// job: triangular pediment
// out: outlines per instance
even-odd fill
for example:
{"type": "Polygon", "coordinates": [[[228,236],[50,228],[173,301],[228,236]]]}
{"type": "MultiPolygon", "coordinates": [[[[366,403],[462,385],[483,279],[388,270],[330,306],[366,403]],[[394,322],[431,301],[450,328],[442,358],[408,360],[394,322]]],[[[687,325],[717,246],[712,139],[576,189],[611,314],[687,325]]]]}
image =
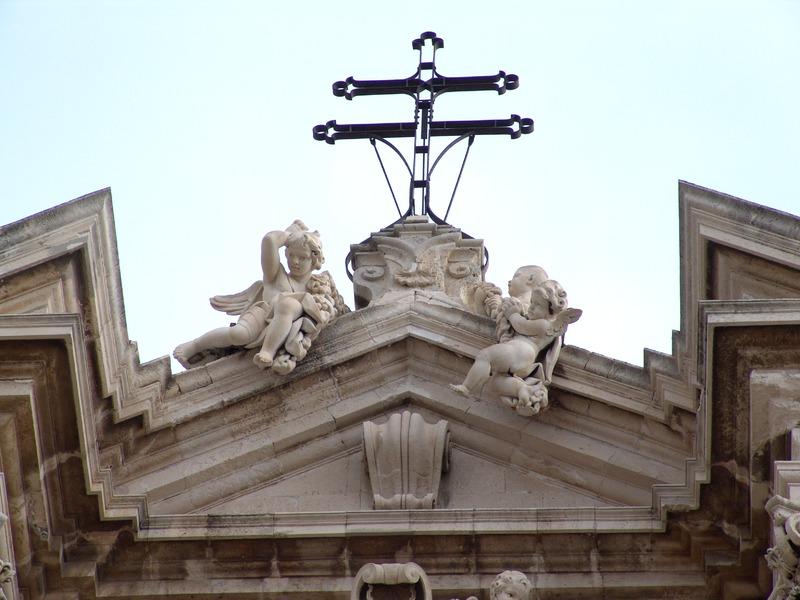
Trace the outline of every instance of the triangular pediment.
{"type": "MultiPolygon", "coordinates": [[[[268,541],[278,568],[294,560],[286,544],[320,540],[315,557],[355,553],[358,542],[392,539],[413,549],[409,557],[426,556],[413,540],[428,537],[452,542],[449,558],[460,556],[459,536],[481,542],[502,537],[497,550],[508,561],[510,544],[528,544],[530,555],[541,551],[543,567],[554,573],[571,550],[562,548],[562,534],[587,546],[569,559],[570,568],[587,582],[596,574],[581,571],[597,553],[599,565],[614,560],[632,544],[652,544],[653,556],[672,566],[672,551],[701,590],[723,560],[729,580],[751,585],[769,537],[765,500],[795,484],[784,436],[797,423],[794,387],[798,352],[800,231],[798,219],[688,184],[681,184],[682,325],[671,356],[646,351],[644,369],[566,345],[554,374],[550,409],[532,418],[521,416],[487,396],[467,399],[448,388],[463,378],[476,353],[494,340],[492,323],[432,294],[417,291],[392,304],[373,306],[342,316],[319,335],[306,359],[284,378],[253,369],[251,353],[243,352],[173,375],[166,357],[142,365],[125,326],[109,194],[106,190],[4,228],[0,240],[0,340],[2,344],[0,392],[4,414],[0,498],[10,516],[5,547],[32,558],[17,576],[30,589],[39,581],[43,563],[52,566],[48,587],[92,586],[112,572],[140,574],[152,553],[194,540],[236,543],[253,542],[245,562],[252,565],[268,541]],[[364,447],[363,423],[381,423],[407,410],[429,422],[448,421],[450,466],[440,479],[435,509],[375,510],[364,447]],[[98,556],[111,556],[97,576],[98,556]],[[72,547],[76,535],[87,541],[72,547]]],[[[618,587],[649,584],[651,571],[638,567],[618,587]]],[[[335,580],[344,591],[357,564],[335,580]]],[[[278,576],[260,573],[253,581],[266,579],[280,591],[278,576]]],[[[466,597],[474,589],[459,588],[448,596],[466,597]]],[[[172,576],[151,573],[155,587],[172,576]]]]}
{"type": "MultiPolygon", "coordinates": [[[[516,431],[512,428],[490,432],[481,430],[477,421],[439,412],[436,401],[412,391],[413,384],[390,405],[359,412],[358,420],[341,412],[339,417],[343,424],[332,429],[297,431],[298,443],[276,453],[268,431],[259,431],[203,449],[190,456],[176,457],[170,466],[153,468],[168,457],[154,455],[127,463],[128,476],[115,485],[116,495],[145,496],[149,515],[201,514],[229,515],[283,512],[354,511],[373,511],[373,501],[366,461],[361,420],[384,423],[391,414],[409,410],[419,414],[429,423],[446,420],[450,430],[449,468],[442,478],[437,509],[528,509],[635,505],[648,502],[653,477],[639,473],[639,487],[619,481],[612,485],[613,474],[599,467],[599,458],[590,465],[581,465],[579,454],[560,456],[556,445],[545,451],[544,427],[537,427],[539,433],[516,431]]],[[[312,413],[306,417],[309,423],[318,422],[324,417],[312,413]]],[[[594,442],[593,452],[602,453],[601,444],[594,442]]],[[[392,391],[400,389],[396,381],[392,391]]]]}
{"type": "MultiPolygon", "coordinates": [[[[226,407],[225,426],[215,428],[216,410],[195,416],[193,428],[206,423],[193,437],[138,456],[125,457],[115,479],[115,495],[145,497],[148,515],[225,513],[226,505],[236,514],[262,512],[257,506],[281,512],[307,512],[335,506],[337,510],[372,511],[363,445],[363,422],[384,422],[390,414],[405,410],[420,413],[427,422],[448,421],[453,460],[450,470],[443,476],[437,509],[535,509],[561,507],[652,506],[652,486],[682,483],[688,450],[682,437],[664,425],[648,423],[654,441],[643,440],[640,431],[646,418],[629,416],[614,407],[589,407],[586,400],[561,389],[554,392],[555,406],[536,419],[524,418],[491,399],[467,399],[448,388],[469,368],[469,359],[446,348],[452,344],[440,319],[454,318],[452,308],[442,311],[421,301],[392,311],[397,331],[379,331],[380,325],[388,322],[378,310],[375,322],[368,321],[369,313],[343,317],[336,327],[346,331],[348,319],[358,320],[358,330],[370,325],[378,335],[384,334],[389,343],[274,387],[262,380],[262,390],[226,407]],[[294,490],[291,500],[282,490],[294,490]],[[248,511],[248,497],[256,503],[248,511]]],[[[489,325],[465,312],[454,316],[463,322],[457,334],[462,340],[471,332],[463,323],[472,322],[475,339],[489,325]]],[[[228,357],[218,362],[242,363],[242,357],[228,357]]]]}

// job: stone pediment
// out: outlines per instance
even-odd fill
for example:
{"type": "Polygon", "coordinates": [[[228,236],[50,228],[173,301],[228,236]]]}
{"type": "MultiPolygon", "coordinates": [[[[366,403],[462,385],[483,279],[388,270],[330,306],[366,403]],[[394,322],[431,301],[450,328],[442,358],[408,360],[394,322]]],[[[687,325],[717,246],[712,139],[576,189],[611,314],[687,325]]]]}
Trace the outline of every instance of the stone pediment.
{"type": "MultiPolygon", "coordinates": [[[[495,339],[491,320],[454,307],[453,301],[418,289],[396,302],[375,305],[340,317],[319,336],[307,358],[287,377],[253,369],[249,353],[235,354],[171,377],[164,360],[140,366],[122,325],[101,328],[98,343],[100,363],[122,367],[101,369],[101,381],[109,390],[119,431],[112,434],[96,430],[97,406],[81,403],[78,418],[86,438],[87,467],[105,515],[136,520],[144,535],[174,535],[168,515],[243,515],[255,512],[295,514],[295,532],[313,533],[322,521],[339,531],[359,513],[366,524],[374,519],[373,507],[362,496],[369,482],[363,456],[362,423],[405,409],[418,412],[429,420],[446,419],[451,433],[453,468],[442,479],[438,508],[457,513],[468,528],[493,530],[509,519],[508,510],[527,513],[522,529],[537,529],[540,510],[553,512],[548,518],[556,528],[585,528],[588,513],[592,528],[619,522],[617,511],[635,506],[634,528],[661,528],[659,503],[654,497],[654,486],[684,486],[690,447],[674,413],[675,397],[655,399],[638,369],[617,363],[617,377],[610,378],[579,349],[566,347],[555,377],[554,408],[535,420],[525,419],[491,400],[466,399],[447,387],[462,378],[476,353],[495,339]],[[310,485],[311,474],[335,468],[352,482],[342,492],[339,478],[329,479],[332,489],[300,494],[281,507],[265,498],[273,492],[310,485]],[[333,507],[344,516],[328,519],[314,513],[333,507]],[[248,498],[265,510],[245,510],[248,498]],[[142,431],[130,418],[142,414],[142,431]],[[610,509],[606,516],[595,517],[597,508],[610,509]],[[480,485],[478,471],[493,485],[480,485]]],[[[25,271],[24,277],[9,280],[5,305],[11,308],[35,296],[43,312],[78,312],[83,305],[99,313],[84,322],[118,323],[121,298],[115,297],[114,249],[107,194],[103,192],[53,212],[37,233],[50,239],[45,257],[35,235],[20,236],[9,273],[25,271]],[[88,257],[93,277],[85,281],[82,260],[88,257]],[[82,303],[77,290],[85,285],[91,301],[82,303]],[[48,260],[64,262],[60,270],[46,267],[48,260]]],[[[388,532],[406,529],[409,516],[380,516],[378,528],[388,532]]],[[[77,379],[85,379],[86,395],[91,396],[90,356],[75,364],[77,379]]],[[[453,528],[452,517],[426,517],[432,530],[453,528]]],[[[269,535],[277,521],[267,513],[254,531],[269,535]]],[[[16,241],[13,229],[5,239],[16,241]]]]}
{"type": "MultiPolygon", "coordinates": [[[[141,497],[149,519],[164,515],[237,515],[259,513],[296,513],[296,521],[319,520],[318,512],[334,509],[343,515],[331,519],[340,527],[357,513],[367,522],[374,517],[363,445],[362,422],[381,422],[393,413],[410,409],[431,422],[446,420],[450,426],[452,467],[442,478],[438,509],[464,511],[475,528],[475,510],[491,513],[508,509],[530,512],[534,528],[537,510],[553,509],[564,528],[576,525],[570,509],[582,514],[597,507],[641,507],[642,527],[651,527],[652,486],[682,482],[688,450],[684,438],[664,425],[650,424],[654,441],[641,440],[642,416],[631,420],[627,433],[620,427],[621,409],[611,407],[581,415],[587,401],[561,390],[558,405],[537,420],[524,420],[507,408],[487,400],[467,400],[447,387],[469,367],[469,357],[491,341],[492,327],[485,319],[431,303],[425,297],[400,305],[380,306],[345,315],[325,331],[312,355],[287,378],[273,381],[253,369],[247,355],[227,357],[175,377],[181,389],[182,412],[171,415],[172,428],[152,431],[153,444],[149,453],[131,456],[122,447],[114,471],[114,497],[141,497]],[[220,389],[237,373],[241,396],[220,396],[220,389]],[[170,442],[184,428],[194,431],[191,441],[170,442]],[[224,408],[224,427],[216,424],[224,408]]],[[[387,531],[407,526],[408,517],[380,517],[387,531]]]]}
{"type": "MultiPolygon", "coordinates": [[[[71,590],[80,597],[126,593],[159,597],[175,578],[165,561],[162,573],[145,569],[152,551],[167,552],[181,569],[205,568],[203,551],[227,556],[243,551],[239,583],[244,597],[260,597],[262,581],[269,581],[270,597],[320,597],[332,589],[343,599],[360,564],[376,559],[358,545],[366,537],[436,572],[424,546],[426,535],[438,541],[457,580],[438,572],[430,577],[438,598],[465,597],[483,585],[462,559],[464,539],[477,540],[474,555],[487,562],[484,575],[509,567],[531,572],[531,560],[542,567],[534,584],[543,597],[559,593],[561,565],[568,565],[577,589],[592,589],[599,571],[585,571],[591,562],[623,576],[602,575],[607,597],[651,597],[674,567],[689,597],[705,597],[708,582],[732,581],[756,598],[760,554],[767,546],[768,519],[762,507],[771,490],[770,465],[787,457],[782,438],[798,421],[792,403],[798,353],[800,230],[797,219],[685,183],[681,187],[682,320],[672,355],[646,353],[643,369],[572,347],[564,347],[553,378],[551,409],[530,420],[487,398],[468,400],[448,388],[465,374],[477,352],[492,341],[492,323],[422,290],[404,294],[402,301],[373,306],[342,316],[320,334],[306,359],[284,378],[254,369],[246,351],[173,376],[166,358],[141,365],[125,326],[109,193],[102,191],[2,229],[0,243],[0,408],[2,412],[0,510],[11,516],[0,536],[0,553],[15,554],[20,589],[71,590]],[[373,510],[363,443],[363,422],[380,422],[407,409],[430,421],[447,420],[450,434],[450,467],[440,480],[436,509],[373,510]],[[313,583],[319,563],[353,553],[346,566],[329,569],[330,581],[313,583]],[[622,561],[632,547],[646,548],[663,579],[653,578],[638,554],[622,561]],[[215,544],[181,563],[185,540],[213,540],[215,544]],[[267,539],[275,570],[258,571],[267,539]],[[281,568],[309,581],[302,590],[281,576],[281,568]],[[308,549],[298,560],[287,538],[308,549]]],[[[200,596],[220,590],[210,581],[190,590],[200,596]]]]}

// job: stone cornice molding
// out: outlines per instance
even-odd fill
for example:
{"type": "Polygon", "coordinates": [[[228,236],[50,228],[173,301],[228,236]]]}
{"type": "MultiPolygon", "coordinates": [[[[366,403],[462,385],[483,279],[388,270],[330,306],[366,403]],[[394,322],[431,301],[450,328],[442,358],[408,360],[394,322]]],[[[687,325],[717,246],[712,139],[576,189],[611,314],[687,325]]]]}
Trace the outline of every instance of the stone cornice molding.
{"type": "Polygon", "coordinates": [[[690,383],[694,383],[703,375],[697,372],[697,344],[701,341],[697,331],[702,325],[699,302],[709,299],[706,290],[709,270],[707,249],[709,244],[718,244],[800,270],[800,221],[794,216],[690,183],[681,181],[679,187],[681,280],[681,330],[676,338],[677,346],[675,354],[690,383]]]}
{"type": "MultiPolygon", "coordinates": [[[[679,510],[694,509],[699,506],[700,486],[709,482],[711,477],[711,436],[713,421],[711,406],[706,400],[714,395],[712,372],[714,365],[714,337],[718,330],[732,327],[800,325],[800,300],[739,300],[735,301],[705,301],[697,304],[699,327],[696,353],[697,363],[694,370],[698,373],[704,387],[703,399],[698,407],[695,450],[697,455],[686,460],[686,486],[658,485],[653,486],[654,506],[659,507],[658,511],[661,515],[667,510],[679,510]]],[[[776,461],[776,465],[784,464],[776,461]]]]}
{"type": "MultiPolygon", "coordinates": [[[[272,378],[254,369],[242,355],[225,358],[171,378],[166,357],[140,366],[135,345],[129,341],[125,325],[110,193],[104,190],[0,229],[0,272],[5,278],[48,260],[76,252],[82,257],[85,286],[96,328],[99,378],[103,394],[112,396],[115,421],[143,415],[146,432],[179,425],[255,394],[260,394],[343,364],[362,354],[407,340],[417,340],[446,351],[471,358],[493,338],[492,325],[487,319],[456,309],[419,290],[400,303],[373,307],[343,316],[323,332],[305,362],[287,378],[272,378]]],[[[98,494],[104,518],[134,518],[140,538],[183,536],[336,535],[414,530],[424,533],[452,531],[486,532],[515,531],[641,531],[663,529],[666,510],[697,506],[700,483],[708,481],[709,432],[712,424],[704,402],[699,403],[696,456],[686,461],[686,480],[682,485],[655,484],[652,506],[623,508],[438,511],[435,515],[408,511],[378,515],[355,513],[265,515],[258,518],[220,517],[211,527],[205,517],[150,516],[142,496],[116,495],[109,470],[100,467],[91,408],[84,400],[90,376],[80,316],[74,315],[0,317],[3,339],[61,339],[70,349],[89,492],[98,494]]],[[[697,391],[706,383],[710,344],[715,328],[745,324],[783,324],[800,322],[800,313],[792,301],[704,302],[701,291],[707,267],[703,253],[706,243],[717,242],[800,269],[800,244],[791,237],[800,229],[793,217],[758,207],[756,225],[745,222],[752,207],[720,204],[721,194],[681,183],[682,329],[675,359],[648,352],[644,370],[575,348],[565,347],[553,387],[673,426],[675,407],[689,414],[698,406],[697,391]]],[[[308,430],[309,435],[329,427],[327,421],[308,430]]],[[[396,393],[413,397],[413,389],[400,387],[396,393]]],[[[436,395],[424,394],[423,403],[436,395]]]]}
{"type": "Polygon", "coordinates": [[[81,253],[87,297],[96,320],[97,357],[100,362],[99,374],[103,393],[112,397],[116,421],[142,414],[148,419],[150,406],[163,398],[171,371],[168,357],[163,357],[141,366],[136,345],[129,340],[126,325],[110,188],[106,188],[87,195],[12,224],[0,228],[0,276],[4,278],[47,261],[72,253],[81,253]]]}
{"type": "MultiPolygon", "coordinates": [[[[206,515],[166,516],[148,515],[146,498],[140,495],[119,494],[115,489],[110,470],[101,466],[91,403],[90,375],[81,320],[78,315],[12,315],[0,317],[0,340],[49,339],[60,340],[66,345],[70,362],[85,475],[89,493],[98,494],[102,518],[115,519],[132,519],[140,539],[181,539],[215,537],[273,537],[361,535],[375,533],[400,533],[410,531],[421,533],[485,533],[567,531],[642,531],[661,530],[664,524],[648,507],[568,509],[484,509],[423,511],[418,510],[276,514],[252,516],[215,516],[211,526],[206,515]]],[[[497,413],[506,414],[501,408],[481,404],[470,411],[469,407],[458,409],[463,414],[473,413],[477,421],[496,427],[497,413]]],[[[306,423],[304,436],[317,435],[317,430],[306,423]]],[[[292,443],[302,442],[297,433],[288,431],[292,443]]],[[[398,400],[413,391],[413,387],[405,391],[397,389],[398,400]]],[[[353,404],[354,419],[364,410],[353,404]]],[[[342,413],[338,420],[346,425],[346,415],[342,413]]],[[[432,398],[423,401],[439,406],[432,398]]],[[[510,412],[505,416],[511,421],[515,416],[510,412]]]]}

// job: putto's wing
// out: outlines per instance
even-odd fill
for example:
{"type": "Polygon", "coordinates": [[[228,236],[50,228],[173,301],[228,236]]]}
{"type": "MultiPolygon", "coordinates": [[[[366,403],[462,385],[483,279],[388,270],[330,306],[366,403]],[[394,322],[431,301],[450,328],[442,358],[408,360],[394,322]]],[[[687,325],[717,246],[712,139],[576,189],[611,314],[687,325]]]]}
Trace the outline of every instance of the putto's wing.
{"type": "Polygon", "coordinates": [[[575,322],[581,317],[582,313],[582,309],[571,308],[567,308],[556,317],[556,321],[561,328],[566,327],[566,326],[575,322]]]}
{"type": "Polygon", "coordinates": [[[229,295],[218,295],[210,298],[210,304],[214,309],[230,315],[240,315],[253,304],[259,300],[263,291],[263,282],[258,280],[246,289],[238,293],[229,295]]]}

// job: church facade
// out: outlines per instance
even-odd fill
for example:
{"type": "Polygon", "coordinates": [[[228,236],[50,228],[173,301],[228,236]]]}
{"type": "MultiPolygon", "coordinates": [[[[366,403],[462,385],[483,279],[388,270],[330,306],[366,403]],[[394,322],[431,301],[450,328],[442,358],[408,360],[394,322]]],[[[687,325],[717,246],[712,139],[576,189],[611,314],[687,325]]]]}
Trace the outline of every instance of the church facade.
{"type": "MultiPolygon", "coordinates": [[[[303,266],[273,271],[277,284],[239,312],[255,323],[253,304],[267,304],[263,336],[189,362],[187,371],[173,374],[167,357],[142,364],[126,329],[110,190],[98,191],[0,229],[0,573],[6,598],[377,599],[381,598],[480,599],[767,598],[792,598],[800,551],[800,475],[800,219],[688,183],[680,183],[681,323],[670,355],[648,353],[642,369],[567,344],[545,361],[536,346],[538,375],[512,393],[457,386],[484,357],[494,378],[501,369],[486,349],[502,345],[495,318],[470,303],[478,292],[484,307],[495,305],[481,273],[482,241],[464,238],[458,230],[412,215],[353,247],[355,310],[345,310],[324,280],[308,298],[293,287],[303,266]],[[279,355],[266,350],[283,298],[295,299],[303,311],[279,341],[291,368],[275,370],[279,355]]],[[[520,383],[510,375],[498,384],[520,383]]]]}

